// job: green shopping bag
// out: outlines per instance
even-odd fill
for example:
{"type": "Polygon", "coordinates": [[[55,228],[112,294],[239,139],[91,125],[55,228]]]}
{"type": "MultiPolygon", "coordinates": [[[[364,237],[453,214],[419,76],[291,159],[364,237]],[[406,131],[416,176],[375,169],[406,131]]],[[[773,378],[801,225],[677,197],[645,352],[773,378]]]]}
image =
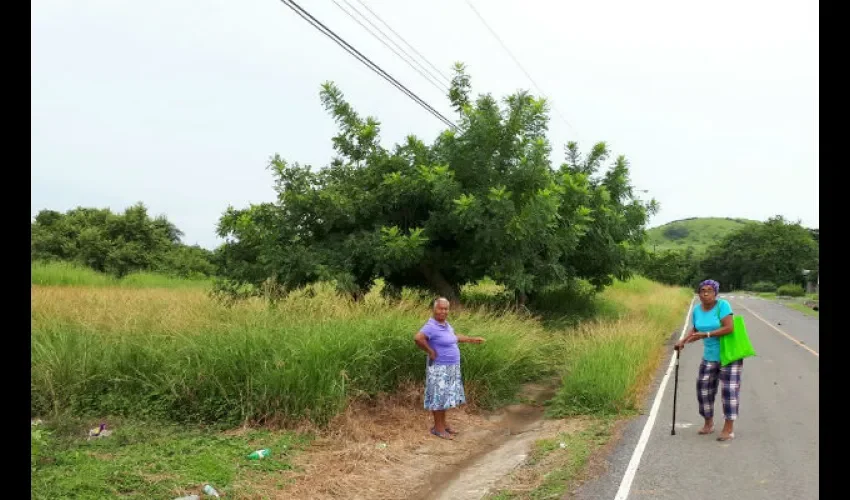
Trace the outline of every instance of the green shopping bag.
{"type": "Polygon", "coordinates": [[[733,332],[719,337],[720,347],[721,366],[725,366],[735,361],[757,355],[748,337],[745,323],[743,316],[733,315],[733,332]]]}

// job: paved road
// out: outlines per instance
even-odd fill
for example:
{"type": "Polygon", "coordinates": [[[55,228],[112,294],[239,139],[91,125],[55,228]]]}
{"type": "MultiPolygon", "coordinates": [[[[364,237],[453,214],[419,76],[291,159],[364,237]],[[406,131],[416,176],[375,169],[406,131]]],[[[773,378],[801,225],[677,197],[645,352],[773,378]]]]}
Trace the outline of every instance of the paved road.
{"type": "MultiPolygon", "coordinates": [[[[732,295],[723,297],[729,299],[735,312],[743,316],[758,356],[744,361],[739,416],[735,428],[736,440],[720,444],[715,440],[722,424],[722,407],[719,389],[715,409],[715,435],[699,436],[696,432],[703,423],[697,409],[695,382],[702,351],[702,342],[688,345],[680,357],[676,436],[671,435],[672,408],[674,381],[672,374],[665,389],[657,416],[632,483],[628,499],[702,500],[719,498],[813,500],[819,497],[819,358],[806,348],[819,352],[819,323],[817,319],[767,300],[732,295]],[[800,346],[770,325],[805,344],[800,346]]],[[[608,472],[601,477],[584,485],[574,498],[582,500],[603,500],[614,499],[649,415],[656,388],[646,405],[646,413],[629,424],[616,448],[609,457],[608,472]]],[[[661,368],[656,387],[669,365],[669,357],[661,368]]]]}

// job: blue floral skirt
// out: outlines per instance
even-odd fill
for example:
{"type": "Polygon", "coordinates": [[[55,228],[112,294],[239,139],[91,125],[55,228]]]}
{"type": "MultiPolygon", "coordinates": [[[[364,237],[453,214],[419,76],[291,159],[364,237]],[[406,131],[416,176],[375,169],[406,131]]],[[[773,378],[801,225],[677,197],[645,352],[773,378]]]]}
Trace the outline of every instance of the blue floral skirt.
{"type": "Polygon", "coordinates": [[[431,411],[444,410],[456,407],[466,402],[464,389],[461,375],[460,364],[448,365],[437,365],[428,361],[426,365],[426,383],[424,401],[424,408],[431,411]]]}

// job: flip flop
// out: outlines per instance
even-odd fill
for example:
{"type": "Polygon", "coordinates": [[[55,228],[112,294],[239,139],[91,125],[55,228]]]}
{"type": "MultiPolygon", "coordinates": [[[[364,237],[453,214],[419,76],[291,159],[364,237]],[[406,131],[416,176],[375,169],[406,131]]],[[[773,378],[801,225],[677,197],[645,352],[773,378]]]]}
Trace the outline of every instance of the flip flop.
{"type": "MultiPolygon", "coordinates": [[[[445,432],[449,433],[447,434],[455,435],[459,434],[459,432],[454,430],[451,428],[447,426],[446,428],[445,426],[445,432]]],[[[434,430],[434,426],[430,429],[433,431],[434,430]]]]}
{"type": "Polygon", "coordinates": [[[714,428],[713,426],[707,431],[702,430],[704,429],[700,429],[698,432],[699,435],[706,435],[714,433],[714,428]]]}
{"type": "Polygon", "coordinates": [[[732,432],[726,437],[722,436],[722,435],[717,438],[717,441],[729,441],[734,439],[735,437],[734,432],[732,432]]]}
{"type": "Polygon", "coordinates": [[[441,433],[437,432],[435,428],[431,428],[430,430],[431,434],[432,434],[443,439],[451,440],[453,439],[449,433],[445,432],[441,433]]]}

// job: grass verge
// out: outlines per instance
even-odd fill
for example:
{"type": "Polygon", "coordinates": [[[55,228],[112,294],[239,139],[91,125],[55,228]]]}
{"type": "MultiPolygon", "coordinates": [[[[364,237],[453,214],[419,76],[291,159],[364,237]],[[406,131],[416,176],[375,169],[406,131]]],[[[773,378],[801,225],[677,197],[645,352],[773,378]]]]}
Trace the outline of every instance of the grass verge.
{"type": "Polygon", "coordinates": [[[801,298],[778,297],[776,293],[764,292],[754,293],[759,297],[775,301],[785,306],[812,317],[819,318],[819,311],[814,310],[810,307],[806,306],[803,302],[807,300],[818,300],[818,294],[806,294],[806,296],[801,298]]]}
{"type": "Polygon", "coordinates": [[[637,411],[644,392],[663,354],[662,347],[676,329],[680,328],[692,294],[688,290],[661,286],[646,280],[639,279],[624,283],[619,283],[604,292],[601,299],[622,309],[615,319],[599,319],[583,323],[569,336],[562,340],[566,370],[561,388],[549,404],[547,415],[557,417],[573,415],[613,414],[637,411]]]}
{"type": "Polygon", "coordinates": [[[514,473],[510,485],[485,498],[492,500],[550,500],[561,499],[582,476],[591,456],[610,440],[616,420],[612,417],[600,417],[591,419],[583,430],[573,433],[562,433],[554,438],[542,439],[535,442],[529,460],[514,473]]]}
{"type": "Polygon", "coordinates": [[[109,437],[87,440],[87,429],[98,422],[66,419],[31,428],[31,492],[34,499],[75,498],[81,499],[124,498],[133,499],[172,498],[192,494],[203,496],[202,490],[205,484],[211,484],[218,492],[231,498],[248,498],[251,494],[252,480],[292,468],[289,460],[307,444],[309,437],[284,431],[250,430],[237,434],[173,425],[154,424],[118,419],[109,420],[113,431],[109,437]],[[260,448],[271,448],[272,456],[261,460],[249,460],[246,455],[260,448]]]}
{"type": "Polygon", "coordinates": [[[784,305],[790,308],[812,317],[819,318],[819,311],[814,310],[806,305],[795,302],[783,302],[784,305]]]}

